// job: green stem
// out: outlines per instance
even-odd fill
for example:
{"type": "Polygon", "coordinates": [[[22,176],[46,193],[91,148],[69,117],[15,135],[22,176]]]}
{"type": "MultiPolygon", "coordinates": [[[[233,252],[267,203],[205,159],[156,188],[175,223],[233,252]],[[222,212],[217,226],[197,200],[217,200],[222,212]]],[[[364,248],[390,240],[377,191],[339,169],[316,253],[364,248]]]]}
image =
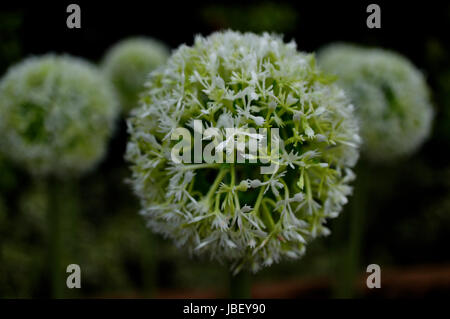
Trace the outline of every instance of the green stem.
{"type": "Polygon", "coordinates": [[[257,199],[255,203],[253,211],[256,213],[260,212],[259,211],[259,208],[261,204],[263,197],[265,189],[265,187],[263,186],[261,186],[260,189],[257,199]]]}
{"type": "Polygon", "coordinates": [[[235,177],[236,179],[235,172],[235,164],[233,163],[230,165],[231,169],[231,173],[230,171],[231,179],[231,187],[234,187],[235,185],[235,177]]]}
{"type": "Polygon", "coordinates": [[[230,271],[229,278],[229,288],[230,298],[237,299],[246,299],[251,298],[251,274],[245,271],[242,271],[236,275],[233,275],[230,271]]]}
{"type": "MultiPolygon", "coordinates": [[[[235,185],[236,177],[235,164],[233,163],[230,165],[231,169],[230,173],[231,177],[231,183],[230,187],[233,188],[235,185]]],[[[236,210],[240,210],[240,203],[239,198],[237,192],[234,192],[234,200],[236,208],[236,210]]]]}
{"type": "Polygon", "coordinates": [[[268,228],[269,232],[272,232],[275,227],[275,223],[274,222],[271,214],[264,202],[262,204],[264,217],[267,219],[268,225],[266,225],[268,228]]]}
{"type": "Polygon", "coordinates": [[[143,279],[143,289],[146,296],[151,298],[155,296],[156,292],[156,288],[157,282],[156,283],[157,274],[157,263],[156,259],[157,257],[156,253],[158,250],[158,245],[154,234],[150,232],[147,232],[146,243],[147,245],[143,246],[146,248],[142,253],[141,260],[142,273],[144,274],[143,279]]]}
{"type": "Polygon", "coordinates": [[[49,268],[51,297],[54,298],[63,298],[64,283],[63,282],[63,271],[61,262],[62,248],[62,219],[60,215],[60,208],[59,185],[58,181],[52,178],[50,178],[47,185],[48,204],[48,219],[49,241],[48,245],[49,251],[49,262],[50,270],[49,268]]]}
{"type": "Polygon", "coordinates": [[[349,245],[349,280],[353,283],[351,286],[351,296],[355,296],[355,285],[358,275],[363,272],[361,261],[361,250],[364,232],[365,230],[365,215],[367,212],[367,198],[368,200],[367,191],[368,171],[366,167],[360,166],[358,171],[359,177],[356,183],[354,202],[352,206],[352,216],[349,245]]]}
{"type": "Polygon", "coordinates": [[[48,246],[49,252],[50,282],[51,298],[62,298],[73,297],[79,292],[75,289],[69,291],[66,284],[66,269],[69,264],[77,264],[76,245],[78,242],[78,215],[80,211],[79,204],[78,181],[72,180],[67,182],[59,180],[55,178],[48,178],[47,183],[48,209],[47,214],[48,218],[49,240],[48,246]]]}
{"type": "Polygon", "coordinates": [[[195,164],[185,165],[181,168],[184,170],[191,170],[207,168],[217,168],[221,166],[221,164],[213,163],[203,163],[201,164],[195,164]]]}
{"type": "Polygon", "coordinates": [[[270,204],[275,210],[276,204],[277,203],[273,200],[269,198],[265,198],[264,197],[263,202],[266,202],[270,204]]]}
{"type": "Polygon", "coordinates": [[[342,250],[338,260],[337,271],[338,285],[335,290],[335,296],[339,298],[350,298],[355,297],[356,293],[355,288],[359,274],[363,272],[361,260],[361,250],[365,225],[365,220],[364,216],[367,212],[367,194],[368,168],[361,163],[359,163],[355,170],[357,174],[357,179],[354,186],[354,194],[350,201],[348,208],[349,217],[341,221],[341,224],[344,220],[349,226],[348,235],[348,240],[345,246],[345,250],[342,250]]]}
{"type": "Polygon", "coordinates": [[[219,186],[220,182],[222,181],[225,176],[227,172],[227,169],[225,168],[221,168],[213,184],[209,190],[206,196],[205,195],[205,200],[209,202],[219,186]]]}

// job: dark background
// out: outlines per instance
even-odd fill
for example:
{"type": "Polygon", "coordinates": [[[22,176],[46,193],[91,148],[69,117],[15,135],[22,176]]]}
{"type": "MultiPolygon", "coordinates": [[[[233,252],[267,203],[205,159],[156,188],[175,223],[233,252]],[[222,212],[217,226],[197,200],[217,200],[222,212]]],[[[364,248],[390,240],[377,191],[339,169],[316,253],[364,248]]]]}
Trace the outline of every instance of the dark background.
{"type": "MultiPolygon", "coordinates": [[[[413,157],[388,166],[372,166],[370,177],[370,204],[367,210],[361,264],[378,263],[386,270],[386,285],[379,291],[360,290],[358,295],[367,297],[450,296],[450,156],[450,67],[449,58],[450,4],[436,1],[416,3],[408,1],[374,1],[381,6],[381,29],[368,29],[366,25],[366,7],[371,1],[346,2],[342,1],[249,2],[227,1],[182,2],[129,0],[114,3],[109,1],[3,2],[0,6],[0,74],[4,73],[10,65],[28,56],[55,52],[81,56],[97,64],[111,45],[129,36],[144,35],[161,40],[173,49],[183,43],[191,44],[195,34],[207,35],[216,30],[229,29],[258,32],[265,31],[283,33],[285,40],[296,39],[299,51],[314,51],[331,42],[344,41],[394,50],[406,56],[424,73],[430,86],[436,115],[432,136],[413,157]],[[81,29],[67,29],[66,24],[68,3],[78,3],[81,8],[81,29]]],[[[73,241],[66,243],[68,260],[76,260],[83,268],[83,289],[67,294],[72,297],[221,296],[226,289],[226,267],[197,259],[192,260],[160,238],[153,238],[138,215],[138,202],[124,182],[129,173],[123,158],[127,138],[124,123],[121,119],[121,128],[111,142],[108,157],[97,170],[79,181],[77,203],[83,212],[75,224],[67,220],[67,230],[73,232],[73,241]],[[154,270],[156,280],[150,277],[154,270]]],[[[49,293],[46,259],[45,193],[21,170],[8,163],[0,170],[0,192],[4,208],[0,220],[0,297],[47,297],[49,293]]],[[[255,296],[266,297],[331,297],[336,257],[342,249],[336,243],[340,236],[332,236],[311,244],[306,256],[300,261],[281,264],[261,272],[255,278],[255,296]]],[[[364,273],[366,268],[361,265],[360,272],[364,273]]]]}
{"type": "MultiPolygon", "coordinates": [[[[108,1],[61,1],[53,2],[37,1],[2,5],[4,11],[16,12],[23,17],[20,33],[23,54],[41,54],[49,51],[66,52],[96,60],[102,56],[105,49],[115,42],[128,36],[137,34],[148,35],[163,40],[174,49],[182,43],[191,43],[193,36],[198,33],[206,35],[217,29],[231,27],[256,31],[264,30],[265,25],[277,31],[285,33],[286,40],[294,38],[301,50],[312,51],[331,41],[342,41],[361,42],[391,48],[406,54],[420,67],[425,57],[424,47],[429,39],[435,38],[443,40],[447,39],[449,27],[449,4],[442,1],[430,1],[418,5],[408,1],[375,1],[381,6],[382,18],[382,29],[368,29],[365,22],[367,17],[366,6],[374,1],[295,1],[291,2],[249,1],[185,1],[181,2],[165,1],[142,1],[130,0],[125,2],[115,3],[108,1]],[[270,9],[269,3],[292,13],[296,16],[290,26],[282,25],[283,18],[272,22],[262,21],[250,21],[254,16],[248,14],[254,7],[265,6],[270,9]],[[82,29],[68,29],[66,25],[66,6],[71,3],[80,4],[82,15],[82,29]],[[224,9],[221,14],[215,14],[211,8],[224,9]]],[[[275,13],[268,11],[267,15],[275,13]]]]}

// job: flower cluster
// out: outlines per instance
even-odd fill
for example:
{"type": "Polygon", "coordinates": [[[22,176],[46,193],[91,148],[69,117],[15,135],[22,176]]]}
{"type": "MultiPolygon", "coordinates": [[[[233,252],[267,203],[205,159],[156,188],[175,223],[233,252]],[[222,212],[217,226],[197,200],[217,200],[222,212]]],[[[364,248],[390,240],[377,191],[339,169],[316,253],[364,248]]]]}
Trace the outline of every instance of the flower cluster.
{"type": "Polygon", "coordinates": [[[32,57],[17,65],[11,67],[0,83],[0,148],[4,155],[23,166],[33,174],[40,175],[53,175],[64,176],[78,174],[92,168],[102,157],[106,150],[106,142],[112,133],[118,111],[118,107],[113,90],[96,67],[82,60],[66,56],[47,55],[40,57],[32,57]]]}
{"type": "MultiPolygon", "coordinates": [[[[327,219],[337,217],[351,192],[350,181],[355,178],[351,168],[358,159],[359,134],[354,112],[343,91],[316,67],[314,56],[297,52],[295,42],[284,43],[280,37],[268,34],[258,35],[228,31],[213,34],[208,37],[196,37],[193,46],[182,45],[173,54],[164,67],[152,72],[141,100],[141,106],[133,111],[128,123],[130,137],[126,156],[131,163],[133,188],[143,203],[141,213],[154,231],[174,240],[177,246],[185,247],[192,253],[208,255],[215,260],[231,262],[234,272],[245,268],[256,271],[285,257],[296,259],[304,254],[307,242],[317,236],[330,234],[325,224],[327,219]],[[279,150],[260,153],[256,156],[277,168],[270,174],[260,174],[260,163],[254,163],[248,158],[242,163],[175,163],[171,157],[171,150],[177,142],[172,140],[171,135],[179,127],[194,129],[193,120],[201,120],[207,128],[215,128],[223,132],[230,127],[244,133],[246,129],[279,128],[279,150]]],[[[227,152],[218,142],[215,152],[227,152]]],[[[242,137],[235,134],[234,141],[239,142],[242,137]]]]}
{"type": "Polygon", "coordinates": [[[407,155],[415,151],[429,135],[432,123],[433,111],[429,98],[428,88],[422,74],[405,58],[395,53],[379,49],[369,49],[343,44],[333,44],[320,51],[319,58],[320,65],[325,70],[338,76],[338,81],[355,104],[360,121],[361,135],[363,142],[362,151],[369,160],[376,162],[387,162],[407,155]]]}
{"type": "Polygon", "coordinates": [[[116,90],[120,100],[122,107],[126,113],[138,105],[138,98],[144,87],[145,82],[149,73],[164,63],[167,59],[169,55],[169,49],[163,44],[153,39],[152,38],[131,38],[120,42],[112,47],[105,56],[102,62],[102,67],[107,77],[113,84],[116,90]]]}

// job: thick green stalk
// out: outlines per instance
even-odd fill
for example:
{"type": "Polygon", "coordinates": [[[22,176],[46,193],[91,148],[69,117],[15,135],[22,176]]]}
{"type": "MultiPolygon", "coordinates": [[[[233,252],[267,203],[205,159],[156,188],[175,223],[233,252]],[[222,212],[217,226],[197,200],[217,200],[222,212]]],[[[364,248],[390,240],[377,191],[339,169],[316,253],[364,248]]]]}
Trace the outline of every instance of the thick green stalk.
{"type": "Polygon", "coordinates": [[[47,190],[48,202],[48,221],[49,241],[48,245],[49,251],[49,269],[51,297],[54,298],[63,298],[64,284],[63,276],[62,259],[62,217],[60,213],[61,207],[59,189],[59,182],[53,178],[49,178],[47,190]]]}
{"type": "Polygon", "coordinates": [[[229,278],[229,290],[230,298],[235,299],[246,299],[251,298],[251,274],[245,271],[242,271],[236,275],[233,275],[230,271],[229,278]]]}
{"type": "Polygon", "coordinates": [[[351,297],[355,297],[355,285],[357,284],[358,276],[364,271],[361,259],[361,251],[365,229],[365,215],[367,214],[368,202],[367,204],[368,199],[367,192],[368,194],[369,172],[369,168],[361,163],[357,168],[358,178],[356,182],[354,200],[352,207],[352,215],[349,245],[349,263],[348,267],[349,271],[349,279],[352,284],[350,288],[351,297]]]}
{"type": "Polygon", "coordinates": [[[148,232],[146,239],[146,250],[142,252],[141,260],[141,264],[143,275],[143,291],[146,297],[154,298],[156,294],[156,290],[157,282],[156,283],[157,275],[157,266],[156,253],[154,253],[158,250],[158,246],[154,233],[148,232]]]}
{"type": "Polygon", "coordinates": [[[364,270],[361,263],[361,250],[365,228],[365,216],[368,206],[367,202],[368,182],[368,173],[369,168],[363,163],[359,163],[355,170],[357,175],[357,179],[354,186],[354,193],[349,203],[347,212],[349,216],[341,216],[343,217],[339,224],[338,231],[341,231],[346,228],[348,236],[343,236],[348,240],[344,242],[344,249],[340,248],[340,255],[338,256],[336,272],[337,285],[335,288],[335,297],[342,298],[352,298],[356,296],[355,285],[358,284],[357,280],[360,273],[363,273],[364,270]],[[348,227],[343,227],[345,222],[348,227]]]}
{"type": "Polygon", "coordinates": [[[49,253],[51,289],[51,298],[61,298],[73,296],[77,293],[76,289],[70,290],[67,288],[66,281],[67,276],[66,269],[69,264],[77,264],[75,246],[78,241],[77,237],[79,206],[79,197],[77,181],[62,181],[55,178],[49,178],[47,183],[48,209],[49,241],[49,253]]]}

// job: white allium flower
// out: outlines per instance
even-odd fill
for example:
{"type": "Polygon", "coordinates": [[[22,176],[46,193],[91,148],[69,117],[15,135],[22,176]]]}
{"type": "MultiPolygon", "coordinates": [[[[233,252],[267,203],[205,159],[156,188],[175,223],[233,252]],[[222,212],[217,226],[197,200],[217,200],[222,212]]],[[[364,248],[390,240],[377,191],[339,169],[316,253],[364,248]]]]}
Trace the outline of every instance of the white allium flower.
{"type": "Polygon", "coordinates": [[[10,68],[0,83],[0,149],[5,156],[22,165],[34,175],[54,175],[63,176],[80,174],[92,168],[105,154],[108,139],[112,134],[118,112],[118,107],[113,90],[96,67],[80,59],[67,56],[58,56],[49,54],[41,57],[32,57],[10,68]]]}
{"type": "Polygon", "coordinates": [[[433,110],[430,102],[428,88],[421,72],[405,58],[396,53],[380,49],[371,49],[343,44],[335,44],[322,49],[319,55],[320,66],[325,70],[338,76],[338,82],[349,96],[356,107],[359,118],[363,143],[362,149],[367,158],[376,162],[390,161],[407,155],[418,149],[430,133],[433,115],[433,110]]]}
{"type": "Polygon", "coordinates": [[[113,83],[118,95],[120,99],[121,105],[126,113],[138,105],[139,94],[144,90],[144,85],[149,73],[164,63],[168,58],[170,51],[164,44],[152,38],[138,37],[124,40],[114,45],[106,54],[102,62],[102,67],[108,79],[113,83]]]}
{"type": "MultiPolygon", "coordinates": [[[[327,235],[329,231],[324,225],[327,219],[338,215],[352,190],[348,183],[355,177],[350,168],[357,162],[359,140],[358,129],[352,107],[342,90],[330,82],[315,65],[315,56],[297,52],[295,42],[284,43],[278,35],[228,32],[213,33],[210,37],[196,37],[193,46],[182,45],[173,54],[164,67],[152,72],[141,100],[141,106],[133,111],[128,123],[130,137],[126,156],[131,163],[133,188],[143,204],[141,212],[151,229],[173,240],[177,246],[184,247],[192,253],[209,255],[212,259],[231,262],[235,272],[245,267],[254,271],[285,258],[298,258],[304,253],[307,242],[320,235],[327,235]],[[170,155],[178,141],[171,140],[171,134],[179,127],[188,129],[192,133],[204,130],[209,139],[212,129],[223,133],[229,128],[235,129],[229,138],[217,143],[215,151],[227,157],[229,143],[236,142],[238,155],[248,150],[243,140],[252,140],[260,144],[264,142],[259,133],[249,133],[244,129],[279,128],[279,153],[262,148],[262,152],[245,157],[245,163],[197,163],[175,162],[170,155]],[[260,174],[261,165],[272,165],[277,168],[269,174],[260,174]],[[196,126],[194,120],[202,120],[201,128],[196,126]]],[[[195,157],[194,149],[188,149],[186,153],[195,157]]]]}

